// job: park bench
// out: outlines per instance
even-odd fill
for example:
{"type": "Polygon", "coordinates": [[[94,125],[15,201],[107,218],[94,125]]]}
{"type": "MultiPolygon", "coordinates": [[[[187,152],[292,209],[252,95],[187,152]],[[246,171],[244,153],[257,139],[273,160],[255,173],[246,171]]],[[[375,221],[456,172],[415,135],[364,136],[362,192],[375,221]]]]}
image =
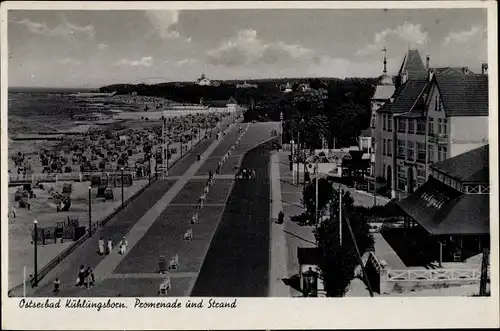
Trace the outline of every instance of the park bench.
{"type": "Polygon", "coordinates": [[[193,231],[194,230],[190,229],[188,230],[184,233],[183,240],[190,241],[193,239],[193,231]]]}
{"type": "Polygon", "coordinates": [[[169,263],[169,269],[172,270],[177,270],[179,266],[179,258],[177,253],[171,260],[169,263]]]}
{"type": "Polygon", "coordinates": [[[167,295],[169,290],[171,289],[171,280],[170,276],[167,276],[161,284],[160,282],[158,294],[161,295],[167,295]]]}

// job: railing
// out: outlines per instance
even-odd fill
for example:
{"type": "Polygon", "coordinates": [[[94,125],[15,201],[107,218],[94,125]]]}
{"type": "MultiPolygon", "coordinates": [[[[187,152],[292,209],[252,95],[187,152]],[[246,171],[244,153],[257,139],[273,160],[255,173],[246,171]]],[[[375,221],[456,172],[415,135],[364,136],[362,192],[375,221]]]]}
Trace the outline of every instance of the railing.
{"type": "MultiPolygon", "coordinates": [[[[106,174],[109,178],[109,175],[121,175],[121,172],[106,172],[101,171],[97,172],[84,172],[62,173],[52,174],[54,173],[35,173],[27,175],[15,174],[9,174],[9,183],[16,182],[47,182],[70,181],[84,181],[89,180],[93,176],[106,174]]],[[[133,179],[139,179],[136,172],[132,171],[124,171],[124,175],[131,175],[133,179]]],[[[148,176],[144,176],[141,178],[145,178],[148,176]]]]}
{"type": "Polygon", "coordinates": [[[476,281],[480,280],[481,270],[479,269],[458,269],[414,270],[406,269],[408,270],[388,270],[388,281],[392,282],[399,281],[448,281],[452,280],[459,281],[476,281]]]}

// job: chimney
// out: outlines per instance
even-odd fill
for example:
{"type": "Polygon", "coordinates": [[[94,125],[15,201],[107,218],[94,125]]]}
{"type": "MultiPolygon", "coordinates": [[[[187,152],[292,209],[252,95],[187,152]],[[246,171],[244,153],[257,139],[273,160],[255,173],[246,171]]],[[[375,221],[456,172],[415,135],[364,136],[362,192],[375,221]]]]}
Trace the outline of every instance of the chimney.
{"type": "Polygon", "coordinates": [[[484,75],[488,75],[488,65],[487,63],[483,63],[482,66],[482,74],[484,75]]]}
{"type": "Polygon", "coordinates": [[[426,60],[426,69],[429,70],[430,58],[430,57],[427,53],[426,60]]]}

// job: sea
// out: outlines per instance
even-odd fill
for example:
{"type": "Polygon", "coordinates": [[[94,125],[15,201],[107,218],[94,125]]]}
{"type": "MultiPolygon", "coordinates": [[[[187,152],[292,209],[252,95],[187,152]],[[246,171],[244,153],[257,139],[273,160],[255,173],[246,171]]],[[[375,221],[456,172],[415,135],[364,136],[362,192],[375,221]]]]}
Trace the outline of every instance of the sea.
{"type": "Polygon", "coordinates": [[[80,92],[93,92],[89,89],[41,88],[9,88],[8,95],[8,106],[7,110],[8,122],[8,133],[10,137],[20,134],[26,134],[56,132],[61,129],[72,127],[72,115],[95,112],[109,113],[111,109],[134,110],[133,106],[123,104],[123,103],[107,101],[101,98],[85,99],[74,95],[80,92]]]}

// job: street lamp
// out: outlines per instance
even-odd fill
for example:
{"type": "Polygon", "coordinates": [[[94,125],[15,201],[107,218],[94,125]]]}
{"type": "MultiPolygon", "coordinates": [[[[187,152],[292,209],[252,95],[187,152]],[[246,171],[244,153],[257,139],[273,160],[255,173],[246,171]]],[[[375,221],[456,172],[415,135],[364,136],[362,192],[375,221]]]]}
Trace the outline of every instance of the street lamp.
{"type": "Polygon", "coordinates": [[[89,207],[88,211],[89,223],[89,238],[91,237],[92,231],[92,225],[91,208],[91,186],[89,186],[88,189],[89,207]]]}
{"type": "Polygon", "coordinates": [[[38,283],[38,279],[37,262],[37,240],[38,242],[37,227],[38,222],[36,219],[32,222],[34,223],[34,279],[33,277],[34,280],[32,284],[32,287],[36,287],[38,283]]]}
{"type": "Polygon", "coordinates": [[[280,146],[284,145],[283,144],[283,112],[280,112],[280,146]]]}
{"type": "Polygon", "coordinates": [[[147,153],[148,161],[148,171],[149,185],[151,182],[151,153],[147,153]]]}
{"type": "Polygon", "coordinates": [[[124,178],[123,174],[124,170],[123,166],[121,169],[121,193],[122,207],[123,209],[124,203],[124,184],[123,182],[124,178]]]}

